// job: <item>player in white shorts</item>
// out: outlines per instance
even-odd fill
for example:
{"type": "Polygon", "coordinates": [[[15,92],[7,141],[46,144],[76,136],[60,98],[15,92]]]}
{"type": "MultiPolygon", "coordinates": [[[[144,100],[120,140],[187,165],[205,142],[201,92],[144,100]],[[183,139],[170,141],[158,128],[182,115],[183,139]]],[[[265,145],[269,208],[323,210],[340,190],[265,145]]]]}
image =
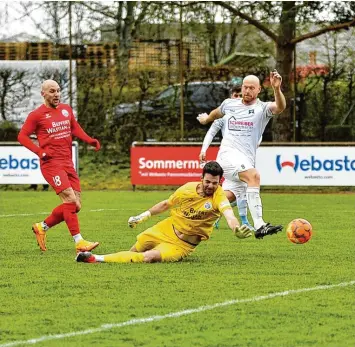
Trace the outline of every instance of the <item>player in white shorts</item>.
{"type": "Polygon", "coordinates": [[[252,75],[246,76],[243,81],[242,90],[242,99],[227,99],[216,109],[212,111],[209,115],[201,114],[197,118],[201,124],[206,124],[222,117],[225,124],[225,129],[217,159],[224,171],[224,177],[234,182],[239,179],[247,184],[247,188],[246,192],[248,204],[254,224],[256,238],[262,238],[266,235],[274,234],[282,230],[282,225],[274,226],[264,221],[262,215],[262,204],[260,196],[260,176],[258,172],[255,168],[256,149],[267,124],[273,115],[281,113],[285,109],[286,105],[285,97],[281,91],[281,86],[282,78],[276,70],[270,73],[270,82],[274,92],[275,102],[262,102],[257,97],[261,90],[260,81],[256,76],[252,75]]]}
{"type": "MultiPolygon", "coordinates": [[[[253,231],[254,229],[251,225],[248,220],[247,214],[247,203],[246,192],[247,184],[239,180],[233,180],[225,179],[223,182],[222,187],[226,194],[226,195],[230,202],[232,207],[237,205],[238,209],[239,215],[241,219],[241,224],[246,225],[253,231]]],[[[217,133],[221,130],[222,138],[224,134],[224,119],[220,118],[215,120],[206,134],[204,138],[203,143],[199,157],[200,162],[202,163],[206,162],[206,153],[213,139],[217,133]]],[[[231,99],[241,98],[241,86],[236,85],[231,88],[231,99]]],[[[219,218],[215,223],[214,227],[219,228],[219,218]]]]}

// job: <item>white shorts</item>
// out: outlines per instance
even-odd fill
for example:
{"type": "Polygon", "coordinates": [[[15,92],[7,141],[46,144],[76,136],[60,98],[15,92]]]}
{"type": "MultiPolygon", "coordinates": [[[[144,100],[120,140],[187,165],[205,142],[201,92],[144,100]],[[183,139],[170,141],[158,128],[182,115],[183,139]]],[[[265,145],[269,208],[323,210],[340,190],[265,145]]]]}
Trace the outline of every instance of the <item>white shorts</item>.
{"type": "Polygon", "coordinates": [[[228,179],[225,179],[222,184],[222,187],[224,191],[231,191],[237,199],[245,192],[246,192],[247,185],[245,182],[241,181],[238,179],[233,181],[228,179]]]}
{"type": "Polygon", "coordinates": [[[235,149],[232,150],[219,150],[216,161],[220,164],[224,172],[224,176],[226,180],[234,181],[234,183],[237,179],[240,183],[238,173],[254,168],[254,164],[252,160],[239,151],[235,149]]]}

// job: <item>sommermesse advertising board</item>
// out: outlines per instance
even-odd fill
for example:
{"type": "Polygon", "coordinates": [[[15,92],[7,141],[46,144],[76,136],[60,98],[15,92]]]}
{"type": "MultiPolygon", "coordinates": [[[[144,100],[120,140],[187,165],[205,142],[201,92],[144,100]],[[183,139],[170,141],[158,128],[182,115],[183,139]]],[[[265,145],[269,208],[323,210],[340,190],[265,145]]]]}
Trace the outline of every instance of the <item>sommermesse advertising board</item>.
{"type": "MultiPolygon", "coordinates": [[[[271,147],[265,146],[257,149],[256,167],[260,173],[262,185],[285,186],[355,186],[355,146],[333,147],[320,147],[316,146],[302,147],[295,147],[279,146],[271,147]]],[[[139,146],[131,148],[131,185],[180,185],[190,181],[200,180],[202,169],[198,159],[201,147],[185,146],[139,146]]],[[[218,147],[210,147],[207,153],[207,160],[216,160],[218,147]]]]}
{"type": "MultiPolygon", "coordinates": [[[[47,183],[41,174],[39,160],[38,156],[30,151],[26,148],[20,145],[0,145],[0,184],[45,184],[47,183]]],[[[78,143],[73,141],[72,152],[72,159],[76,170],[78,173],[78,143]]]]}

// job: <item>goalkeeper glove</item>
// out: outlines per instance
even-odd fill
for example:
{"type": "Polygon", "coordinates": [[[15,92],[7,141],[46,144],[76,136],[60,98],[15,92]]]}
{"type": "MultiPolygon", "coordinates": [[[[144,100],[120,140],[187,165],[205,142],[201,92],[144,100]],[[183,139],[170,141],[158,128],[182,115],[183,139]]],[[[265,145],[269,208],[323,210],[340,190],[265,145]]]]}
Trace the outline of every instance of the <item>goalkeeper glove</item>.
{"type": "Polygon", "coordinates": [[[147,220],[151,217],[151,215],[150,211],[146,211],[141,214],[137,216],[133,216],[129,218],[128,222],[128,226],[132,228],[134,228],[139,224],[147,220]]]}
{"type": "Polygon", "coordinates": [[[252,231],[248,226],[244,224],[244,225],[236,227],[234,230],[235,236],[241,239],[247,238],[252,236],[252,231]]]}

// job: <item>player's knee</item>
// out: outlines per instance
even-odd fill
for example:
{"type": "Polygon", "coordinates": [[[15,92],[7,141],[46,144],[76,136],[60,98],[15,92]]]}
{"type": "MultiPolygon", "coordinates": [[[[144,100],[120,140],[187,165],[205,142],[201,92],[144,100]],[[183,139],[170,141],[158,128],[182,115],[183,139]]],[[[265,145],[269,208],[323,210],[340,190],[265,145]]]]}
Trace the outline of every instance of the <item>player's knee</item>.
{"type": "Polygon", "coordinates": [[[63,190],[59,195],[63,202],[66,203],[76,203],[77,201],[76,195],[75,195],[73,190],[70,188],[63,190]]]}
{"type": "Polygon", "coordinates": [[[260,184],[260,176],[259,172],[255,169],[251,169],[247,174],[243,176],[244,181],[246,182],[248,186],[259,186],[260,184]]]}
{"type": "Polygon", "coordinates": [[[144,255],[144,262],[147,263],[161,262],[162,260],[160,252],[156,250],[150,250],[152,251],[147,251],[143,253],[144,255]]]}
{"type": "Polygon", "coordinates": [[[258,171],[257,170],[254,174],[254,178],[255,184],[256,182],[259,186],[260,184],[260,175],[258,171]]]}

